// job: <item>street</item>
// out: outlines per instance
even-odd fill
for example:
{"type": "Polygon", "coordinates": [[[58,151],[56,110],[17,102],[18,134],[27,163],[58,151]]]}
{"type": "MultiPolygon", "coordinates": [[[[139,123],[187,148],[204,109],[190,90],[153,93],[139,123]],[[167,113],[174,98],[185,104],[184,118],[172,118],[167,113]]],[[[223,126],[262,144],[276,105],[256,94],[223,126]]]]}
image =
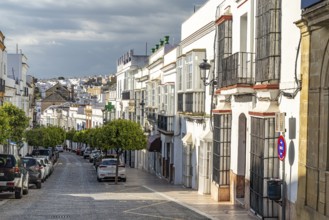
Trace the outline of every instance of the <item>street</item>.
{"type": "Polygon", "coordinates": [[[29,194],[21,199],[15,199],[13,194],[5,193],[0,194],[0,220],[43,219],[86,219],[90,220],[115,219],[208,219],[207,217],[180,204],[163,195],[164,192],[160,193],[153,190],[145,185],[152,184],[156,184],[157,179],[151,178],[144,178],[134,175],[129,175],[129,171],[134,169],[127,169],[127,183],[119,182],[117,186],[112,182],[97,182],[95,169],[91,163],[81,157],[69,152],[60,153],[60,157],[56,165],[53,175],[43,184],[41,189],[36,189],[34,185],[30,185],[29,194]]]}

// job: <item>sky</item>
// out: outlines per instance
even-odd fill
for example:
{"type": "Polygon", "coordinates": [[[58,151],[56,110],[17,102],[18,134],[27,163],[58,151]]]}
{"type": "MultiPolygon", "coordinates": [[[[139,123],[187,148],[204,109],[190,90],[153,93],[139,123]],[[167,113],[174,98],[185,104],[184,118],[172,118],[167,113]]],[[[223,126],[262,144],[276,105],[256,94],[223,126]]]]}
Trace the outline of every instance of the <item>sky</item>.
{"type": "Polygon", "coordinates": [[[27,57],[29,68],[28,74],[40,79],[55,78],[62,76],[67,78],[72,77],[112,74],[116,72],[116,63],[118,58],[133,48],[135,55],[150,55],[151,49],[166,35],[170,36],[169,43],[176,44],[180,42],[181,24],[193,14],[195,7],[204,4],[207,0],[28,0],[1,0],[0,5],[0,30],[5,36],[5,45],[8,53],[16,53],[17,48],[27,57]]]}

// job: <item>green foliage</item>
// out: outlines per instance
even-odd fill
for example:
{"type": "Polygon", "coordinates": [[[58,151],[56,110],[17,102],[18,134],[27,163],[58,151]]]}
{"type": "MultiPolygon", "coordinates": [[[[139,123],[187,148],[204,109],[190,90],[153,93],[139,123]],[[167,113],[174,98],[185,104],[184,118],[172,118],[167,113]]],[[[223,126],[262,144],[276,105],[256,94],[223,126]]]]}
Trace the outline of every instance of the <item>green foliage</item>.
{"type": "MultiPolygon", "coordinates": [[[[5,103],[1,108],[1,109],[4,113],[0,117],[6,117],[9,123],[8,130],[10,139],[15,142],[21,142],[24,134],[25,129],[29,126],[29,118],[26,116],[24,111],[18,108],[12,104],[10,103],[5,103]]],[[[0,119],[0,120],[4,120],[2,119],[0,119]]]]}
{"type": "Polygon", "coordinates": [[[55,147],[55,146],[63,143],[66,138],[66,134],[64,130],[62,128],[53,126],[48,126],[50,127],[41,127],[26,131],[25,134],[27,143],[31,146],[38,147],[36,146],[51,147],[55,147]]]}
{"type": "Polygon", "coordinates": [[[103,129],[101,139],[105,146],[111,149],[115,149],[118,155],[122,154],[125,150],[140,150],[146,148],[146,138],[144,134],[143,130],[138,123],[129,120],[121,119],[113,120],[104,126],[103,129]]]}
{"type": "Polygon", "coordinates": [[[10,129],[9,120],[6,113],[3,108],[0,108],[0,143],[3,144],[5,143],[8,138],[9,140],[10,134],[10,129]]]}
{"type": "Polygon", "coordinates": [[[43,145],[42,130],[44,128],[38,127],[40,128],[36,128],[29,130],[28,129],[25,133],[25,139],[28,144],[29,145],[35,147],[41,146],[43,145]]]}
{"type": "Polygon", "coordinates": [[[74,129],[72,129],[66,132],[66,139],[72,141],[74,136],[76,132],[76,130],[74,129]]]}

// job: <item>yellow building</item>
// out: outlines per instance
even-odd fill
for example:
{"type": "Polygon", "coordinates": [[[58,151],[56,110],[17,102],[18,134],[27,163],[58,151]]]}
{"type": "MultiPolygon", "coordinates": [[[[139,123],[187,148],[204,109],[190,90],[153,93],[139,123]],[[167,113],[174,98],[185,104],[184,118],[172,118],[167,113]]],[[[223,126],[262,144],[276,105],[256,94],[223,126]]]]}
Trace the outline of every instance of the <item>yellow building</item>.
{"type": "Polygon", "coordinates": [[[297,219],[312,219],[320,220],[329,219],[329,119],[328,115],[329,97],[329,4],[329,0],[302,1],[302,20],[296,23],[300,29],[302,37],[301,46],[302,55],[301,60],[302,86],[301,94],[300,119],[300,139],[298,176],[297,215],[297,219]]]}

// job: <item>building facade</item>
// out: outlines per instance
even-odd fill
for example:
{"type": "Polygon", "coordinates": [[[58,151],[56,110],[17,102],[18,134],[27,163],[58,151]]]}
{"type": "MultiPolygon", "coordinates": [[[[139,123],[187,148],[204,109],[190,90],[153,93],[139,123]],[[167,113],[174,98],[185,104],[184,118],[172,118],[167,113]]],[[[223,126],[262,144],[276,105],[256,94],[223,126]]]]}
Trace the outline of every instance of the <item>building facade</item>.
{"type": "Polygon", "coordinates": [[[302,15],[301,20],[296,23],[300,29],[301,37],[301,52],[302,56],[301,63],[302,84],[300,110],[300,132],[299,137],[300,143],[299,150],[298,173],[297,219],[329,219],[329,174],[328,176],[329,160],[328,148],[329,126],[328,110],[329,102],[328,90],[329,82],[328,59],[328,43],[329,41],[328,34],[329,9],[327,0],[315,0],[311,1],[301,0],[302,15]]]}

